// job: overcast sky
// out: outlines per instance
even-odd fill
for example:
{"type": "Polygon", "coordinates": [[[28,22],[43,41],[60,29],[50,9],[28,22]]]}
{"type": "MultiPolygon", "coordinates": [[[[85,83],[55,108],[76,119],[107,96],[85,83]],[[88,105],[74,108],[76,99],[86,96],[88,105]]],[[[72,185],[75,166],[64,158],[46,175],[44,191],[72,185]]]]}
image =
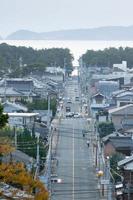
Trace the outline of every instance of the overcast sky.
{"type": "Polygon", "coordinates": [[[0,35],[4,36],[13,32],[20,29],[26,29],[38,32],[42,32],[54,30],[70,29],[81,28],[86,28],[103,26],[112,25],[122,25],[124,26],[133,25],[133,0],[0,0],[0,35]]]}

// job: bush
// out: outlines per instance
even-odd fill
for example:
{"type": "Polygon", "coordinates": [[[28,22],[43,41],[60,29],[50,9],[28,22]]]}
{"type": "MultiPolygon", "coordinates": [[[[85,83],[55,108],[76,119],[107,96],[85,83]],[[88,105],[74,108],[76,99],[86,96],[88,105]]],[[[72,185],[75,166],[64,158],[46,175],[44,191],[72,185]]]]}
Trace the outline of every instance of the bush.
{"type": "Polygon", "coordinates": [[[101,138],[110,134],[114,132],[112,131],[115,131],[114,124],[111,122],[101,122],[103,123],[99,123],[98,126],[98,130],[100,138],[101,138]]]}

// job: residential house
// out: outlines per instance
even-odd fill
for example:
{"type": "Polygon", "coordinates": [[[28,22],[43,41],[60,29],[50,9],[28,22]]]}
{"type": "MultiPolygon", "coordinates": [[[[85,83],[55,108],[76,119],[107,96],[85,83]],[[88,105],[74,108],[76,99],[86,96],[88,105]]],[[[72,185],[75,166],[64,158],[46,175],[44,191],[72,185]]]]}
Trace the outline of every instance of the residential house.
{"type": "Polygon", "coordinates": [[[96,94],[91,97],[90,109],[91,108],[92,115],[95,116],[97,112],[106,108],[109,107],[109,103],[108,105],[107,100],[106,98],[103,94],[99,93],[96,94]]]}
{"type": "Polygon", "coordinates": [[[10,126],[15,127],[20,127],[24,128],[22,127],[26,127],[30,130],[33,131],[35,128],[35,120],[38,115],[38,113],[7,113],[9,117],[9,118],[8,122],[10,126]]]}
{"type": "Polygon", "coordinates": [[[125,200],[133,199],[133,155],[129,157],[127,157],[124,159],[118,162],[118,166],[124,179],[123,180],[123,188],[121,196],[118,197],[125,200]]]}
{"type": "Polygon", "coordinates": [[[20,104],[18,104],[14,102],[13,103],[8,101],[7,101],[3,103],[2,102],[3,109],[4,107],[4,112],[6,113],[21,112],[27,112],[28,110],[28,108],[20,104]]]}
{"type": "Polygon", "coordinates": [[[31,102],[34,101],[32,100],[37,98],[37,95],[31,91],[30,93],[26,91],[25,92],[19,91],[18,90],[11,87],[5,87],[7,88],[3,87],[0,87],[0,102],[3,102],[7,100],[11,102],[21,102],[23,100],[31,102]]]}
{"type": "Polygon", "coordinates": [[[117,136],[122,137],[125,135],[121,133],[116,131],[117,132],[114,132],[110,134],[103,137],[102,138],[102,142],[105,143],[110,139],[108,138],[115,137],[119,137],[117,136]]]}
{"type": "Polygon", "coordinates": [[[53,67],[51,66],[46,68],[46,72],[48,72],[54,74],[62,73],[63,75],[65,72],[65,70],[63,68],[59,67],[55,66],[57,67],[53,67]]]}
{"type": "Polygon", "coordinates": [[[114,96],[113,97],[114,101],[115,100],[117,107],[123,106],[128,104],[132,104],[133,102],[133,91],[131,90],[127,90],[123,91],[120,93],[114,96]]]}
{"type": "Polygon", "coordinates": [[[121,107],[110,109],[109,109],[108,113],[109,111],[109,115],[110,119],[114,124],[116,130],[125,129],[125,130],[133,127],[133,104],[129,104],[121,107]]]}
{"type": "Polygon", "coordinates": [[[103,149],[104,155],[105,157],[110,156],[115,153],[118,152],[123,154],[127,156],[130,156],[133,150],[133,142],[132,137],[122,136],[115,136],[113,137],[109,137],[106,141],[105,139],[103,143],[104,145],[103,149]]]}
{"type": "Polygon", "coordinates": [[[11,87],[19,91],[25,92],[23,91],[28,92],[34,91],[34,84],[32,79],[25,78],[27,79],[23,78],[9,78],[11,79],[6,79],[6,84],[5,82],[6,86],[7,87],[11,87]]]}

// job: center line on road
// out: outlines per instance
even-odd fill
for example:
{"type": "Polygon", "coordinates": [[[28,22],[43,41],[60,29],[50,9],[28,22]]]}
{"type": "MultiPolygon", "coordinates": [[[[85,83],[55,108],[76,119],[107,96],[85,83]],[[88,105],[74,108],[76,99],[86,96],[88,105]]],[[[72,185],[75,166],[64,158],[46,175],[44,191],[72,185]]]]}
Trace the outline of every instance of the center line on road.
{"type": "Polygon", "coordinates": [[[75,192],[75,152],[74,148],[75,144],[74,141],[75,143],[74,138],[74,123],[73,126],[73,190],[72,188],[73,194],[72,193],[73,200],[75,199],[74,190],[75,192]]]}

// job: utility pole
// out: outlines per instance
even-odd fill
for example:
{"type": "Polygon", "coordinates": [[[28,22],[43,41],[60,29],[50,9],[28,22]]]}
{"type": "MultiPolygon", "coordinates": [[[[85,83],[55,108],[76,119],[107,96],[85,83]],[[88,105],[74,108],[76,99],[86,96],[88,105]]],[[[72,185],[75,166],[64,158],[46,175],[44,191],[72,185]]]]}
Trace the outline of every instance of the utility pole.
{"type": "Polygon", "coordinates": [[[51,132],[50,135],[49,148],[49,160],[48,173],[49,180],[48,185],[48,189],[50,196],[49,194],[49,199],[51,199],[52,188],[51,185],[51,169],[52,165],[51,167],[52,153],[52,142],[53,132],[51,132]]]}
{"type": "Polygon", "coordinates": [[[111,158],[107,157],[107,177],[109,181],[108,188],[108,200],[112,200],[112,196],[111,187],[111,183],[110,170],[110,159],[111,158]]]}
{"type": "Polygon", "coordinates": [[[14,130],[15,142],[15,147],[17,150],[17,136],[16,127],[14,125],[14,130]]]}
{"type": "Polygon", "coordinates": [[[50,95],[48,93],[48,107],[47,120],[47,126],[49,130],[50,122],[50,95]]]}
{"type": "Polygon", "coordinates": [[[39,172],[40,160],[40,153],[39,140],[40,135],[39,134],[35,135],[37,136],[37,145],[36,158],[36,169],[34,179],[36,179],[39,172]]]}
{"type": "Polygon", "coordinates": [[[40,157],[40,153],[39,140],[39,133],[37,136],[37,151],[36,160],[37,166],[39,169],[40,157]]]}
{"type": "Polygon", "coordinates": [[[66,79],[66,58],[64,58],[64,83],[66,79]]]}
{"type": "Polygon", "coordinates": [[[52,135],[50,123],[50,94],[48,94],[48,110],[47,119],[47,123],[49,138],[49,143],[48,158],[48,166],[47,170],[48,180],[48,187],[49,195],[49,199],[51,199],[51,166],[52,152],[52,135]]]}
{"type": "Polygon", "coordinates": [[[4,102],[6,102],[6,95],[7,83],[6,76],[5,74],[4,87],[4,102]]]}

